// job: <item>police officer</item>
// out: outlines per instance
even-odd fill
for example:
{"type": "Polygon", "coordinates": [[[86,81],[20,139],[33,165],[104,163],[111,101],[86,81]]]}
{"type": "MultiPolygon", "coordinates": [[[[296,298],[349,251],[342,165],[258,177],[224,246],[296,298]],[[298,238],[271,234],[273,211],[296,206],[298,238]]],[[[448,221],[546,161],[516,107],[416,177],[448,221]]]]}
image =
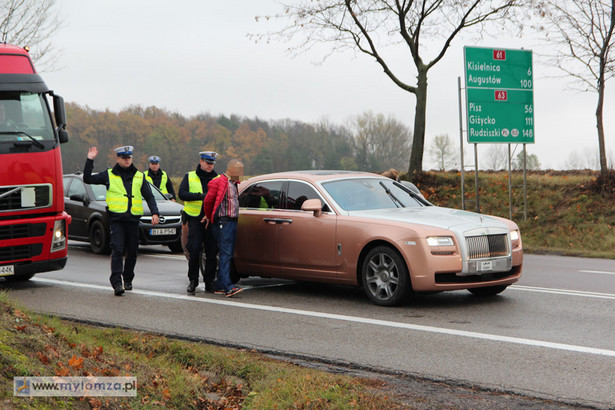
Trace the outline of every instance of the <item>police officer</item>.
{"type": "Polygon", "coordinates": [[[179,187],[178,196],[184,203],[184,212],[186,216],[188,229],[187,249],[189,253],[188,266],[188,274],[189,284],[187,288],[187,294],[194,295],[199,282],[200,251],[204,248],[206,259],[205,273],[203,272],[206,292],[214,292],[213,283],[217,266],[216,256],[217,252],[216,240],[213,236],[212,229],[201,222],[204,216],[203,205],[203,200],[206,196],[208,183],[218,175],[214,168],[218,153],[211,151],[199,152],[200,160],[196,170],[186,173],[179,187]]]}
{"type": "Polygon", "coordinates": [[[133,146],[122,146],[114,150],[117,157],[117,165],[97,174],[92,174],[94,158],[99,154],[97,148],[92,146],[89,150],[83,173],[83,182],[90,184],[98,184],[105,185],[107,189],[106,199],[110,228],[111,266],[111,272],[110,281],[116,296],[121,296],[125,290],[132,290],[132,282],[134,278],[134,268],[136,264],[139,234],[139,225],[140,217],[143,213],[143,198],[145,199],[152,215],[152,224],[156,225],[159,221],[159,212],[149,184],[144,183],[145,176],[132,163],[133,146]],[[124,252],[127,256],[124,262],[124,252]]]}
{"type": "Polygon", "coordinates": [[[164,195],[169,194],[171,195],[170,199],[175,201],[176,197],[172,182],[168,175],[164,170],[160,169],[160,157],[156,156],[151,156],[148,158],[149,164],[149,168],[145,175],[147,180],[161,190],[164,195]]]}

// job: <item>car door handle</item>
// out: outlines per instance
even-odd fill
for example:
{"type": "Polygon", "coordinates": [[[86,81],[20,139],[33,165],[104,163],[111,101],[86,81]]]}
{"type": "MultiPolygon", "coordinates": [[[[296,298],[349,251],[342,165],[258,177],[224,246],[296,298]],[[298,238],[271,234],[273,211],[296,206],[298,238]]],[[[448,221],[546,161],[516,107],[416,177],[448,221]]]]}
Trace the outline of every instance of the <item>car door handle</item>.
{"type": "Polygon", "coordinates": [[[292,219],[288,219],[270,218],[264,218],[263,221],[269,224],[288,224],[292,223],[293,220],[292,219]]]}

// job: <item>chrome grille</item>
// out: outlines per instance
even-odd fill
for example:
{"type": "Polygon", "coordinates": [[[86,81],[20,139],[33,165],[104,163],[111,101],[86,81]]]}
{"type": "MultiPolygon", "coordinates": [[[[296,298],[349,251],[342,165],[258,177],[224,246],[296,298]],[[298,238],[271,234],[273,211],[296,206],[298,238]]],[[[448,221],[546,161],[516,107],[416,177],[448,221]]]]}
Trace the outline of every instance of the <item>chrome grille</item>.
{"type": "Polygon", "coordinates": [[[477,259],[494,257],[507,256],[508,254],[507,239],[507,235],[504,234],[500,235],[486,235],[465,237],[468,250],[469,259],[477,259]]]}
{"type": "Polygon", "coordinates": [[[13,211],[17,211],[27,209],[32,209],[51,206],[52,200],[52,188],[50,184],[42,184],[40,185],[12,186],[6,186],[0,187],[0,212],[13,211]]]}

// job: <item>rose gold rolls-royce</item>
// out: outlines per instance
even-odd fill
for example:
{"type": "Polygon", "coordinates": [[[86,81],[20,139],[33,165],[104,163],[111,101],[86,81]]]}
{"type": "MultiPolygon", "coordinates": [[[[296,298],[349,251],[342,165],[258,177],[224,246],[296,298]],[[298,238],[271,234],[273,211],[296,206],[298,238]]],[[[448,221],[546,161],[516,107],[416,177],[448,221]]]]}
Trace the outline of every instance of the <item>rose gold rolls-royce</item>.
{"type": "Polygon", "coordinates": [[[392,306],[402,303],[414,292],[429,292],[465,289],[478,296],[498,294],[520,278],[523,260],[521,237],[518,226],[512,221],[503,218],[435,206],[428,202],[414,186],[370,173],[342,171],[295,171],[257,176],[240,184],[240,213],[234,259],[234,278],[253,276],[283,278],[363,287],[370,300],[379,305],[392,306]]]}

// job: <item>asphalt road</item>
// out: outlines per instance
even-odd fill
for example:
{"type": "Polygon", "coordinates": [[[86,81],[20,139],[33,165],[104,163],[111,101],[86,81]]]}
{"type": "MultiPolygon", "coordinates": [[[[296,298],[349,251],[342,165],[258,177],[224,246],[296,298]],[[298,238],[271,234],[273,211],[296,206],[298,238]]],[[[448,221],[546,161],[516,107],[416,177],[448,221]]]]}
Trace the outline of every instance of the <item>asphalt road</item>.
{"type": "Polygon", "coordinates": [[[609,408],[615,407],[615,261],[551,256],[526,255],[522,280],[498,296],[478,299],[465,290],[417,297],[400,308],[383,308],[371,304],[360,289],[254,278],[241,280],[246,291],[233,298],[205,294],[201,285],[195,297],[185,295],[187,263],[184,256],[171,254],[162,247],[142,248],[137,264],[134,290],[121,297],[115,297],[109,284],[109,257],[90,254],[87,245],[70,245],[68,264],[63,271],[40,274],[27,283],[10,285],[11,295],[30,309],[76,319],[166,333],[226,345],[258,349],[265,352],[408,375],[561,401],[572,404],[609,408]]]}

